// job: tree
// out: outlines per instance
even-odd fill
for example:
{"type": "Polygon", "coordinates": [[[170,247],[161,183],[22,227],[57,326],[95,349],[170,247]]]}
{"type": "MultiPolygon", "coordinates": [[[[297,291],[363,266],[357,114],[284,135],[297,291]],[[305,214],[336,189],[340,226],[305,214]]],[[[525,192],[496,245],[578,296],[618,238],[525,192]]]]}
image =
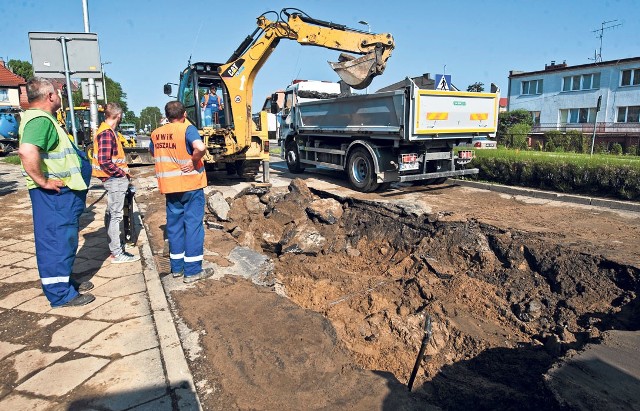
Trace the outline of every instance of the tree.
{"type": "Polygon", "coordinates": [[[12,59],[13,60],[9,60],[8,65],[9,69],[15,74],[27,80],[31,79],[34,75],[33,71],[33,67],[31,63],[27,61],[24,61],[12,59]]]}
{"type": "Polygon", "coordinates": [[[483,92],[484,90],[484,83],[480,82],[476,82],[468,86],[467,91],[470,92],[483,92]]]}
{"type": "Polygon", "coordinates": [[[497,141],[501,142],[506,138],[508,134],[508,130],[514,125],[522,123],[530,126],[531,128],[533,125],[533,119],[531,113],[525,110],[514,110],[512,111],[499,113],[498,123],[496,137],[497,141]]]}
{"type": "Polygon", "coordinates": [[[124,112],[123,121],[121,122],[125,123],[129,123],[136,124],[136,127],[139,123],[139,119],[136,116],[134,112],[129,110],[124,112]]]}
{"type": "Polygon", "coordinates": [[[148,126],[152,131],[159,126],[162,117],[161,110],[157,107],[147,107],[142,109],[139,117],[140,123],[140,128],[144,129],[148,126]]]}
{"type": "MultiPolygon", "coordinates": [[[[122,108],[125,113],[128,111],[128,106],[126,100],[127,95],[122,91],[122,86],[117,82],[105,75],[106,90],[108,102],[115,102],[119,104],[122,108]]],[[[88,101],[83,99],[81,90],[73,91],[73,98],[74,106],[80,106],[83,102],[88,101]]],[[[95,82],[97,83],[103,81],[100,79],[96,79],[95,82]]],[[[98,104],[103,104],[104,102],[98,99],[98,104]]],[[[86,79],[82,81],[87,81],[86,79]]]]}

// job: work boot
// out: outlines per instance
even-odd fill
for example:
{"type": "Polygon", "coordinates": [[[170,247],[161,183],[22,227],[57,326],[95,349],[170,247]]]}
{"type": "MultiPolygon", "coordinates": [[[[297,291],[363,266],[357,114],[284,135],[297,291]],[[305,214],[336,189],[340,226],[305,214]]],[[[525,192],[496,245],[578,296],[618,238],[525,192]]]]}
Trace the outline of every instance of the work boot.
{"type": "Polygon", "coordinates": [[[211,277],[214,273],[214,272],[213,268],[206,268],[197,274],[189,276],[185,276],[183,280],[183,282],[188,284],[191,283],[204,279],[211,277]]]}
{"type": "Polygon", "coordinates": [[[59,306],[53,307],[54,308],[71,307],[75,307],[87,305],[95,300],[95,296],[89,293],[85,293],[87,294],[79,294],[74,298],[66,303],[59,306]]]}
{"type": "Polygon", "coordinates": [[[76,282],[78,281],[72,280],[71,281],[72,286],[79,292],[82,293],[89,291],[94,288],[94,284],[90,281],[76,282]]]}

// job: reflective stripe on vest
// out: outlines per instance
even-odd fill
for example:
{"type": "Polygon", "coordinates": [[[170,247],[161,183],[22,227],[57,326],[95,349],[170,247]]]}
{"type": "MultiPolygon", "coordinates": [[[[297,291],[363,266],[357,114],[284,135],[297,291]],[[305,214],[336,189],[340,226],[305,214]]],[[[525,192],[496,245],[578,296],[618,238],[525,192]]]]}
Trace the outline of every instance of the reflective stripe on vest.
{"type": "Polygon", "coordinates": [[[187,122],[173,122],[160,127],[152,133],[151,138],[154,148],[154,156],[156,176],[158,181],[158,185],[161,193],[165,194],[191,191],[202,188],[207,187],[207,180],[204,165],[202,161],[199,162],[194,170],[188,173],[183,173],[180,167],[191,162],[191,155],[187,152],[186,139],[186,130],[189,125],[187,122]]]}
{"type": "Polygon", "coordinates": [[[129,174],[129,169],[127,164],[123,146],[117,135],[106,122],[102,122],[100,126],[97,130],[93,142],[93,155],[91,160],[92,170],[92,177],[105,178],[111,177],[111,175],[106,173],[100,166],[98,159],[99,148],[98,145],[98,135],[106,130],[110,130],[114,135],[117,150],[116,154],[112,156],[111,161],[120,168],[127,174],[129,174]]]}
{"type": "MultiPolygon", "coordinates": [[[[42,174],[47,178],[63,180],[64,185],[73,190],[85,190],[88,188],[81,174],[81,159],[77,152],[77,148],[60,125],[51,114],[39,109],[28,109],[23,113],[19,130],[20,142],[24,134],[24,129],[27,123],[36,118],[45,117],[51,121],[57,131],[58,137],[58,143],[56,147],[48,152],[40,151],[40,167],[42,174]]],[[[22,172],[26,179],[28,189],[39,187],[22,167],[22,172]]]]}

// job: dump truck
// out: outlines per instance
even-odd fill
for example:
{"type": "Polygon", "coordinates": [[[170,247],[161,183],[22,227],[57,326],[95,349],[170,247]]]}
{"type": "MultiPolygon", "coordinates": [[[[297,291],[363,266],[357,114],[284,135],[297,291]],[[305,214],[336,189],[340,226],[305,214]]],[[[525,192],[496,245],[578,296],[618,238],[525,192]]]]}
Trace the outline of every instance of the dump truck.
{"type": "Polygon", "coordinates": [[[275,92],[266,97],[262,107],[260,111],[253,114],[253,119],[259,129],[262,129],[263,125],[261,123],[261,112],[265,112],[267,115],[267,122],[268,136],[269,140],[273,141],[277,140],[278,135],[279,121],[280,123],[279,114],[283,108],[284,98],[284,90],[276,90],[275,92]]]}
{"type": "Polygon", "coordinates": [[[285,90],[285,101],[282,113],[283,123],[280,129],[281,153],[291,173],[302,173],[306,167],[320,166],[345,171],[351,185],[358,191],[369,192],[385,189],[393,182],[441,183],[449,177],[477,174],[478,168],[464,168],[473,159],[473,151],[459,148],[467,145],[477,136],[495,136],[498,116],[499,89],[493,85],[491,93],[431,90],[420,89],[410,78],[406,78],[402,89],[371,94],[349,95],[349,89],[336,84],[314,81],[293,83],[285,90]]]}
{"type": "MultiPolygon", "coordinates": [[[[181,72],[177,98],[185,107],[188,121],[199,129],[206,147],[204,162],[207,170],[226,169],[228,174],[235,174],[245,178],[254,178],[263,162],[263,181],[268,182],[269,143],[267,112],[259,112],[261,128],[252,119],[253,84],[257,74],[281,40],[293,40],[304,46],[316,46],[355,54],[359,57],[344,53],[338,55],[338,61],[328,63],[341,79],[354,88],[363,89],[369,85],[374,77],[383,73],[394,46],[393,38],[390,33],[375,34],[327,21],[316,19],[298,9],[286,8],[279,12],[271,11],[264,13],[257,18],[257,28],[246,37],[225,63],[201,62],[191,63],[181,72]],[[207,126],[204,122],[204,114],[201,110],[202,94],[212,86],[216,86],[222,100],[222,110],[214,124],[207,126]]],[[[164,94],[173,95],[171,82],[164,85],[164,94]]]]}

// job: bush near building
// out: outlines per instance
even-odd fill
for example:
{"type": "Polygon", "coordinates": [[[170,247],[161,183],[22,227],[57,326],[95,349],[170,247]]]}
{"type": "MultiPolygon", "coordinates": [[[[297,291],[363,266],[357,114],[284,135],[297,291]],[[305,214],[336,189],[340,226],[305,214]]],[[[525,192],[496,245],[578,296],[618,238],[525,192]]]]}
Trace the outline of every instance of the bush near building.
{"type": "Polygon", "coordinates": [[[563,153],[544,153],[533,151],[500,149],[496,150],[476,150],[476,158],[468,165],[479,169],[479,179],[503,184],[521,186],[568,193],[615,198],[625,200],[640,201],[640,158],[628,156],[598,155],[591,156],[583,154],[563,153]]]}

